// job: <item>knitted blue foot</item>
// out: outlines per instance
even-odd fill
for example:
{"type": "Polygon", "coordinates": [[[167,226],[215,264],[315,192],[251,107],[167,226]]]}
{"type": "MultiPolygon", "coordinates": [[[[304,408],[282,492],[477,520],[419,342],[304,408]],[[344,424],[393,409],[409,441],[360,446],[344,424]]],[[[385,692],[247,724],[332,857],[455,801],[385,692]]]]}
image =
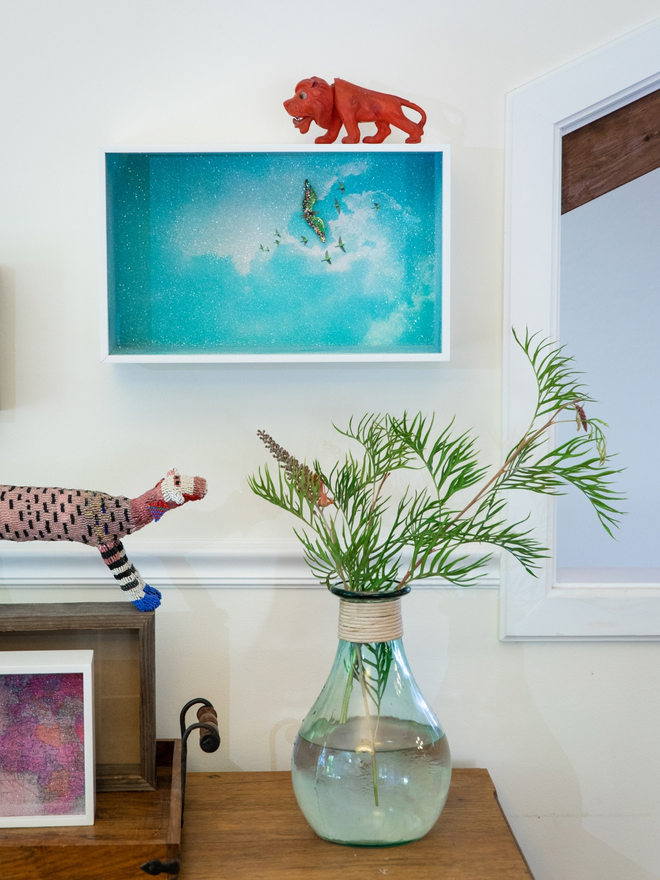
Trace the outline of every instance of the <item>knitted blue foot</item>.
{"type": "Polygon", "coordinates": [[[139,610],[143,612],[155,610],[161,604],[161,594],[158,590],[147,585],[145,585],[144,591],[145,595],[140,599],[134,600],[132,604],[139,610]]]}

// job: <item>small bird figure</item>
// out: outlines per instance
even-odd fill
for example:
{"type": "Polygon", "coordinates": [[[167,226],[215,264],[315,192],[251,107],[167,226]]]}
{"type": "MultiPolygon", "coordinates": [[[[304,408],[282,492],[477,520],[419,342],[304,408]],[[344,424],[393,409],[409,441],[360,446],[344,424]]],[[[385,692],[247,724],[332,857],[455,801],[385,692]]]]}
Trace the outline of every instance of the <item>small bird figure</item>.
{"type": "Polygon", "coordinates": [[[345,253],[345,246],[342,240],[341,235],[338,240],[338,244],[334,247],[339,248],[345,253]]]}
{"type": "Polygon", "coordinates": [[[305,245],[308,243],[308,238],[304,237],[306,236],[301,236],[302,243],[305,245]]]}
{"type": "Polygon", "coordinates": [[[375,202],[373,203],[376,211],[380,210],[381,206],[379,203],[375,202]]]}
{"type": "Polygon", "coordinates": [[[281,234],[280,234],[278,229],[275,230],[275,235],[277,238],[281,238],[281,234]]]}
{"type": "Polygon", "coordinates": [[[338,214],[342,213],[341,212],[341,208],[340,204],[336,198],[335,198],[334,202],[334,206],[337,210],[338,214]]]}
{"type": "Polygon", "coordinates": [[[331,264],[331,259],[327,250],[326,249],[325,256],[322,260],[322,262],[327,262],[330,266],[331,264]]]}
{"type": "Polygon", "coordinates": [[[345,192],[345,187],[343,183],[342,182],[338,182],[338,185],[342,194],[345,192]]]}
{"type": "Polygon", "coordinates": [[[278,246],[281,244],[281,240],[279,239],[275,239],[275,245],[278,246]]]}
{"type": "Polygon", "coordinates": [[[261,251],[265,251],[264,245],[260,244],[260,249],[261,251]]]}

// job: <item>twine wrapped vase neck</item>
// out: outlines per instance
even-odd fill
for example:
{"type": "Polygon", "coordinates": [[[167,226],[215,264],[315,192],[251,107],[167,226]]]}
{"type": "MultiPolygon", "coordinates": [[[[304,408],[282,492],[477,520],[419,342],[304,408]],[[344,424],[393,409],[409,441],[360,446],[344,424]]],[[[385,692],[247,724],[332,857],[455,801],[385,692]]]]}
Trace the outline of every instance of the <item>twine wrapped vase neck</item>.
{"type": "Polygon", "coordinates": [[[340,640],[356,643],[376,643],[393,641],[403,637],[403,627],[401,609],[401,597],[410,591],[410,586],[390,593],[355,593],[334,588],[331,591],[340,597],[338,635],[340,640]]]}

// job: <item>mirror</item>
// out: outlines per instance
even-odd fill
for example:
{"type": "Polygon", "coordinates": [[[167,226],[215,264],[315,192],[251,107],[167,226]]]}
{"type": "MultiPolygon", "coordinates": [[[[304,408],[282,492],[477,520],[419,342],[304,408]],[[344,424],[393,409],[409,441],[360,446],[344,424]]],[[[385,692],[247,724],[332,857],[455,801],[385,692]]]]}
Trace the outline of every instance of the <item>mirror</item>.
{"type": "MultiPolygon", "coordinates": [[[[644,186],[660,164],[660,19],[514,90],[507,95],[505,234],[505,299],[503,361],[503,448],[508,449],[536,400],[536,388],[524,384],[525,365],[511,339],[511,326],[569,344],[596,397],[603,399],[602,414],[611,423],[610,448],[619,451],[621,464],[633,462],[623,479],[631,497],[623,531],[616,542],[599,535],[609,555],[592,538],[599,528],[592,511],[570,511],[570,498],[562,500],[558,515],[556,499],[536,498],[530,521],[533,534],[552,551],[535,575],[524,572],[504,555],[501,560],[501,637],[505,640],[589,640],[660,639],[660,579],[655,549],[658,521],[653,519],[658,477],[653,473],[658,369],[653,336],[656,312],[655,278],[660,278],[654,258],[658,230],[653,205],[637,217],[627,216],[618,201],[629,187],[644,186]],[[604,138],[602,129],[614,119],[634,134],[625,145],[604,138]],[[612,267],[613,251],[628,241],[634,246],[627,265],[618,260],[616,272],[612,267]],[[578,229],[587,215],[609,205],[612,216],[594,220],[591,231],[578,229]],[[568,147],[581,141],[587,149],[573,152],[579,161],[567,164],[568,147]],[[585,282],[583,261],[589,241],[595,241],[585,282]],[[572,283],[587,297],[582,303],[567,294],[572,283]],[[592,278],[596,268],[602,276],[597,290],[592,278]],[[601,361],[591,363],[591,345],[601,361]],[[639,269],[649,286],[632,274],[639,269]],[[654,164],[640,168],[655,153],[654,164]],[[557,553],[562,579],[557,580],[557,553]],[[653,113],[645,112],[655,101],[653,113]]],[[[511,518],[527,515],[523,505],[513,498],[507,506],[511,518]]],[[[588,415],[598,416],[599,408],[589,407],[588,415]]]]}
{"type": "MultiPolygon", "coordinates": [[[[562,137],[562,211],[559,240],[559,339],[575,357],[590,392],[603,405],[590,404],[586,414],[606,419],[609,450],[618,454],[613,466],[626,469],[615,480],[616,487],[627,493],[626,511],[613,541],[603,529],[581,493],[571,491],[558,499],[556,511],[556,584],[660,584],[660,471],[656,451],[660,414],[658,403],[660,380],[660,246],[660,89],[562,137]]],[[[577,430],[574,423],[560,428],[559,439],[564,440],[577,430]]]]}

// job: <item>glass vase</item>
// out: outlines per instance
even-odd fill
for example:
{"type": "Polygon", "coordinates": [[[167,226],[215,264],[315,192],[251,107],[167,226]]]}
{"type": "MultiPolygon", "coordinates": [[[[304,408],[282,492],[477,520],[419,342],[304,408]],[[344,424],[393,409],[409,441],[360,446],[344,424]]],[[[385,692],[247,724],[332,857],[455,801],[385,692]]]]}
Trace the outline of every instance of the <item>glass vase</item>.
{"type": "Polygon", "coordinates": [[[423,837],[435,824],[446,802],[451,776],[451,759],[447,739],[437,719],[420,692],[410,670],[402,642],[400,598],[410,587],[391,593],[356,593],[334,590],[340,597],[339,645],[331,672],[320,694],[302,724],[294,745],[292,761],[292,780],[298,804],[315,833],[330,842],[356,846],[389,846],[407,843],[423,837]]]}

